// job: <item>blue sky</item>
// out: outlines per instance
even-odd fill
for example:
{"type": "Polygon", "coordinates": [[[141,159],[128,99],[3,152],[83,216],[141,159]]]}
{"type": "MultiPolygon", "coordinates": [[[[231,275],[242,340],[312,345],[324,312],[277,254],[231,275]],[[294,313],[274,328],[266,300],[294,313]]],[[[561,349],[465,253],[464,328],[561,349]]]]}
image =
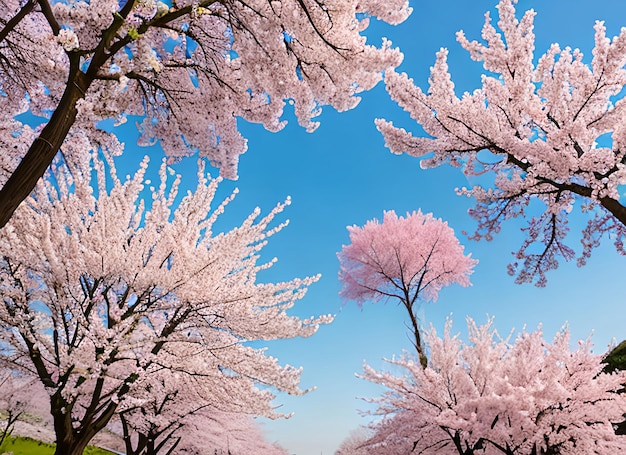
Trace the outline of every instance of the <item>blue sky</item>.
{"type": "MultiPolygon", "coordinates": [[[[574,341],[592,334],[596,352],[603,353],[611,339],[626,339],[626,309],[621,284],[626,258],[617,255],[609,241],[596,251],[586,267],[578,269],[574,263],[563,264],[548,276],[548,288],[515,285],[505,268],[521,241],[520,225],[510,221],[492,242],[470,242],[460,231],[473,231],[475,223],[466,213],[473,201],[456,196],[454,188],[469,183],[460,171],[445,167],[426,171],[420,169],[418,159],[390,154],[372,121],[381,116],[417,132],[414,123],[392,102],[380,83],[354,110],[340,114],[325,108],[317,131],[309,135],[288,115],[289,124],[280,134],[268,133],[256,125],[241,124],[242,133],[249,139],[249,151],[240,159],[240,180],[223,182],[224,195],[237,186],[241,192],[223,217],[234,226],[258,205],[266,212],[290,194],[293,203],[284,214],[291,224],[271,240],[265,251],[268,258],[278,256],[279,262],[263,277],[271,281],[322,273],[322,278],[293,312],[302,316],[331,313],[336,315],[335,323],[321,328],[312,338],[269,343],[269,352],[283,362],[304,367],[302,388],[317,386],[317,390],[301,397],[278,396],[281,411],[296,413],[291,419],[264,423],[269,439],[277,441],[295,455],[332,454],[351,430],[368,421],[356,412],[369,406],[358,397],[375,397],[383,390],[354,376],[361,371],[364,360],[375,367],[384,367],[382,359],[411,348],[403,312],[395,303],[358,306],[340,301],[336,252],[348,242],[347,225],[359,225],[392,209],[400,214],[419,209],[447,220],[469,252],[480,261],[473,275],[471,288],[450,287],[442,291],[436,303],[423,305],[422,320],[441,330],[447,316],[452,313],[457,331],[464,332],[466,315],[483,322],[489,314],[495,317],[495,325],[505,335],[513,328],[534,330],[541,321],[548,339],[567,322],[574,341]]],[[[448,47],[450,69],[459,93],[479,87],[482,65],[472,61],[455,40],[455,33],[462,28],[470,39],[479,39],[485,11],[495,12],[496,0],[449,0],[445,2],[412,1],[414,12],[408,21],[396,27],[373,24],[367,33],[371,43],[379,44],[381,35],[389,38],[404,51],[405,60],[400,69],[412,77],[424,88],[438,48],[448,47]]],[[[535,8],[536,54],[541,55],[553,41],[581,49],[590,61],[595,19],[604,20],[612,37],[626,21],[626,3],[620,0],[519,0],[518,11],[535,8]]],[[[190,158],[177,167],[191,178],[195,177],[195,160],[190,158]]],[[[135,150],[129,139],[126,154],[143,155],[145,149],[135,150]]],[[[575,237],[581,224],[573,220],[572,231],[575,237]]],[[[577,237],[570,243],[579,250],[577,237]]]]}

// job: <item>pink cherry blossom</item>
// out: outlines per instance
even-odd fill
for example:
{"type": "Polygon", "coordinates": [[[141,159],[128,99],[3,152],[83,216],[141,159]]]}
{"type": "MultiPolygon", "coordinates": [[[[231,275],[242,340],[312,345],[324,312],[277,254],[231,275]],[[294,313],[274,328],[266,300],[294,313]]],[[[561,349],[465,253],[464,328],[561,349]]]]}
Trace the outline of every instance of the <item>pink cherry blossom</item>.
{"type": "Polygon", "coordinates": [[[435,301],[441,288],[456,283],[466,287],[470,285],[469,275],[477,261],[463,254],[464,247],[460,244],[453,231],[445,222],[421,211],[408,213],[406,217],[398,217],[394,211],[386,211],[382,223],[375,219],[367,222],[363,227],[354,226],[348,227],[351,243],[344,246],[338,256],[341,264],[339,278],[343,285],[340,295],[347,300],[355,300],[359,305],[368,300],[375,301],[391,298],[398,298],[407,310],[411,320],[415,347],[423,358],[421,338],[415,308],[420,301],[435,301]]]}
{"type": "Polygon", "coordinates": [[[451,320],[446,323],[443,339],[431,328],[427,335],[427,343],[430,350],[429,366],[425,369],[409,355],[389,362],[406,370],[404,377],[375,370],[365,364],[364,378],[390,389],[379,400],[378,414],[387,416],[374,426],[375,434],[364,446],[369,449],[366,453],[381,455],[408,453],[469,455],[478,453],[516,455],[562,454],[566,455],[623,453],[626,448],[626,436],[615,434],[613,424],[622,420],[626,402],[626,395],[618,393],[626,381],[626,371],[612,374],[603,372],[603,356],[592,353],[590,340],[579,342],[576,350],[570,350],[570,338],[567,328],[556,334],[552,343],[544,342],[541,330],[530,332],[522,331],[513,342],[501,338],[492,326],[492,320],[480,327],[468,317],[469,344],[451,334],[451,320]]]}
{"type": "Polygon", "coordinates": [[[94,157],[95,174],[81,174],[81,167],[60,162],[0,233],[0,287],[4,302],[0,307],[0,363],[15,371],[36,377],[47,390],[56,436],[57,454],[79,455],[90,440],[109,423],[116,413],[134,413],[134,429],[139,432],[156,425],[162,429],[173,415],[188,415],[205,408],[280,418],[272,402],[277,392],[299,395],[300,368],[282,364],[259,346],[252,347],[248,342],[310,336],[333,316],[300,319],[287,313],[319,277],[298,278],[280,283],[258,283],[257,274],[275,263],[261,261],[260,252],[270,237],[280,231],[286,224],[271,225],[290,200],[262,216],[259,208],[229,232],[214,232],[214,224],[232,198],[213,206],[218,180],[209,179],[200,164],[196,189],[177,200],[180,177],[171,178],[165,162],[160,169],[160,185],[144,191],[146,159],[135,175],[122,182],[117,176],[112,159],[106,164],[94,157]],[[167,396],[175,400],[160,414],[150,410],[167,396]],[[178,402],[176,390],[182,388],[178,402]]]}
{"type": "Polygon", "coordinates": [[[466,175],[473,176],[493,172],[495,176],[494,188],[476,187],[458,189],[458,194],[475,197],[477,204],[469,213],[479,224],[472,238],[489,240],[499,232],[503,221],[515,217],[528,217],[525,239],[509,269],[519,283],[535,281],[538,286],[545,286],[545,272],[558,267],[558,258],[571,259],[577,254],[565,241],[569,214],[577,204],[590,221],[582,233],[583,250],[578,262],[582,266],[605,234],[612,236],[618,253],[626,254],[623,243],[626,232],[626,208],[620,200],[619,185],[626,183],[626,161],[624,99],[614,100],[626,83],[626,28],[612,39],[607,38],[603,22],[596,22],[595,46],[590,64],[584,64],[582,52],[554,44],[537,60],[534,53],[533,10],[527,11],[518,21],[513,0],[502,0],[498,3],[499,19],[496,27],[487,13],[482,33],[483,43],[468,40],[463,32],[458,32],[457,39],[474,60],[483,62],[486,73],[482,79],[483,87],[458,97],[447,65],[447,49],[440,50],[431,71],[430,87],[425,93],[405,74],[387,71],[385,79],[389,93],[421,126],[429,137],[418,137],[381,119],[375,121],[391,151],[419,157],[424,168],[448,164],[462,167],[466,175]],[[534,199],[541,202],[540,213],[536,215],[529,205],[534,199]],[[486,150],[492,156],[485,159],[486,150]]]}
{"type": "Polygon", "coordinates": [[[363,34],[372,16],[396,25],[411,13],[407,0],[229,1],[201,0],[175,0],[167,3],[154,0],[28,1],[0,0],[0,93],[0,128],[4,131],[0,140],[7,143],[10,157],[3,157],[0,175],[0,227],[4,225],[17,205],[26,198],[60,149],[77,162],[89,162],[89,149],[119,153],[121,148],[115,133],[101,129],[103,119],[121,123],[131,116],[139,116],[140,145],[159,143],[171,160],[196,153],[210,160],[226,178],[236,178],[239,156],[247,150],[247,142],[237,128],[238,118],[261,124],[271,132],[284,128],[283,112],[287,103],[293,104],[298,123],[311,132],[319,125],[314,119],[324,105],[342,111],[356,107],[361,92],[371,89],[380,81],[385,70],[400,65],[403,55],[385,39],[378,45],[367,44],[363,34]],[[27,110],[48,120],[35,135],[15,117],[27,110]],[[83,147],[75,147],[76,141],[85,142],[83,147]]]}

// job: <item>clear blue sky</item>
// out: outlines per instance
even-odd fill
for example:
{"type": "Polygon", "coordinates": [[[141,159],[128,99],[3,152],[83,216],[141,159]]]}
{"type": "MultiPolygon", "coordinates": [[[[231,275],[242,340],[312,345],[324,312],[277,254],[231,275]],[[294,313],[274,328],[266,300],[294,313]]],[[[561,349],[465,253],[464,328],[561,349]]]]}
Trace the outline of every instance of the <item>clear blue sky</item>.
{"type": "MultiPolygon", "coordinates": [[[[584,338],[593,332],[596,353],[603,353],[611,339],[626,339],[626,308],[622,283],[626,259],[616,254],[609,241],[596,251],[586,267],[579,269],[571,262],[548,274],[548,288],[515,285],[505,268],[522,239],[518,224],[509,222],[494,241],[476,243],[462,236],[461,231],[473,231],[475,224],[466,212],[473,201],[455,196],[454,187],[468,185],[461,171],[445,167],[427,171],[421,170],[417,159],[389,154],[372,120],[382,116],[415,131],[414,123],[389,99],[382,85],[365,95],[356,110],[340,114],[326,108],[320,118],[321,126],[312,135],[303,131],[293,119],[282,133],[269,133],[255,125],[242,124],[242,131],[249,140],[249,151],[240,159],[240,180],[221,185],[225,195],[236,185],[241,191],[224,216],[226,224],[235,225],[257,205],[266,212],[289,194],[294,201],[284,214],[292,223],[271,240],[266,250],[267,258],[278,256],[279,262],[264,277],[269,281],[322,273],[322,278],[294,311],[301,316],[331,313],[336,315],[335,323],[321,328],[312,338],[270,343],[270,353],[285,363],[304,367],[302,388],[317,386],[317,390],[301,397],[278,396],[281,411],[296,413],[291,419],[264,423],[269,439],[279,442],[296,455],[331,455],[351,430],[368,421],[356,411],[368,407],[359,397],[375,397],[383,390],[355,377],[364,362],[382,367],[382,359],[410,348],[404,315],[395,303],[366,305],[360,310],[352,303],[344,304],[339,297],[337,252],[348,240],[346,225],[361,224],[392,209],[401,214],[420,208],[448,221],[470,253],[480,261],[473,276],[472,288],[451,287],[442,291],[436,303],[424,305],[422,319],[441,330],[446,317],[452,312],[457,330],[464,332],[466,315],[482,322],[491,314],[498,328],[503,333],[526,326],[533,331],[541,321],[548,339],[567,322],[574,340],[584,338]]],[[[405,60],[401,68],[424,88],[438,48],[448,47],[450,67],[459,94],[479,87],[482,66],[472,61],[455,40],[455,32],[463,28],[470,39],[479,39],[485,10],[495,11],[496,0],[450,0],[446,1],[412,1],[414,12],[407,22],[396,27],[374,25],[367,33],[372,43],[379,44],[381,35],[389,38],[404,51],[405,60]]],[[[520,0],[518,11],[534,8],[538,13],[535,23],[538,56],[553,42],[580,48],[590,61],[595,19],[604,20],[612,37],[626,21],[626,3],[622,0],[520,0]]],[[[195,160],[184,161],[177,169],[189,166],[188,176],[195,177],[195,160]]],[[[129,139],[127,153],[145,153],[145,149],[135,150],[129,139]]],[[[577,238],[570,243],[578,249],[577,238]]],[[[575,236],[578,225],[571,225],[575,236]]]]}

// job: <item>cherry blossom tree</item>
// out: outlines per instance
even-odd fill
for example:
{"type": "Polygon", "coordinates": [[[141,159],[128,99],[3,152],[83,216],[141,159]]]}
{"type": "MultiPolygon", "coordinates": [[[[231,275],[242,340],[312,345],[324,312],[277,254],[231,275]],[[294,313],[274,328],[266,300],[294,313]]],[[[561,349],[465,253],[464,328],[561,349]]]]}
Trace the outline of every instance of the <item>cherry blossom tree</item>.
{"type": "Polygon", "coordinates": [[[350,432],[349,436],[341,443],[338,449],[335,453],[335,455],[368,455],[368,450],[366,442],[368,442],[372,436],[372,433],[370,429],[366,427],[360,427],[350,432]]]}
{"type": "Polygon", "coordinates": [[[278,445],[268,442],[260,425],[252,417],[238,413],[214,413],[202,412],[197,415],[193,426],[187,427],[180,449],[177,453],[192,455],[219,454],[245,455],[249,454],[268,455],[288,455],[288,451],[278,445]]]}
{"type": "Polygon", "coordinates": [[[417,137],[385,120],[378,119],[376,123],[391,151],[420,157],[424,169],[446,164],[462,168],[468,177],[491,173],[496,176],[492,188],[477,186],[456,190],[461,194],[475,197],[477,204],[469,213],[479,224],[472,238],[489,240],[500,231],[503,220],[530,215],[527,211],[532,200],[541,201],[543,211],[529,219],[525,229],[526,237],[508,271],[519,283],[534,282],[540,287],[546,284],[545,272],[557,268],[559,256],[569,261],[577,254],[564,242],[568,229],[568,216],[576,202],[589,221],[582,233],[583,250],[577,264],[582,266],[605,234],[610,234],[619,254],[626,254],[623,243],[626,232],[626,209],[617,188],[626,182],[626,163],[624,99],[616,99],[626,83],[626,28],[612,39],[607,38],[603,22],[595,24],[595,46],[590,64],[586,64],[580,51],[554,44],[537,61],[534,56],[533,11],[527,11],[519,21],[516,17],[515,0],[501,0],[498,5],[499,17],[498,30],[487,13],[482,33],[483,43],[468,40],[463,32],[457,33],[457,40],[473,59],[482,62],[487,73],[482,78],[482,88],[458,98],[448,69],[446,48],[440,51],[431,70],[429,90],[424,92],[405,74],[388,71],[385,80],[389,93],[421,126],[429,137],[417,137]]]}
{"type": "Polygon", "coordinates": [[[16,423],[23,417],[28,414],[31,419],[40,418],[49,414],[49,407],[47,403],[47,395],[40,382],[33,377],[26,376],[10,370],[2,371],[0,378],[0,408],[3,413],[4,427],[0,432],[0,447],[6,438],[11,436],[16,423]]]}
{"type": "Polygon", "coordinates": [[[492,327],[492,320],[479,327],[468,317],[469,343],[462,342],[457,335],[452,337],[450,319],[446,324],[443,338],[439,338],[432,327],[427,336],[430,353],[429,366],[425,369],[407,355],[389,362],[406,370],[406,376],[399,377],[387,372],[379,372],[366,365],[363,377],[391,389],[379,401],[379,413],[388,416],[375,426],[376,433],[368,442],[371,452],[376,454],[419,453],[536,455],[543,454],[621,454],[626,448],[626,436],[615,435],[613,422],[621,420],[626,401],[624,395],[617,393],[626,379],[626,373],[603,373],[603,356],[591,353],[591,341],[580,341],[576,350],[571,351],[569,332],[565,329],[556,334],[552,343],[544,342],[541,330],[520,333],[512,343],[500,337],[492,327]]]}
{"type": "Polygon", "coordinates": [[[339,279],[343,285],[340,294],[345,300],[354,300],[360,305],[367,300],[398,299],[406,309],[410,319],[413,343],[422,363],[426,364],[417,314],[417,306],[421,300],[434,302],[443,287],[456,283],[466,287],[470,285],[469,275],[477,261],[463,254],[464,249],[446,222],[420,211],[407,214],[406,218],[397,216],[394,211],[386,211],[382,223],[375,219],[367,222],[363,227],[353,226],[348,228],[351,243],[344,246],[338,256],[340,263],[339,279]]]}
{"type": "MultiPolygon", "coordinates": [[[[125,455],[188,454],[196,454],[200,455],[217,453],[273,455],[287,455],[286,451],[278,446],[267,441],[260,426],[251,416],[241,412],[227,412],[211,410],[207,407],[195,406],[196,410],[185,414],[183,410],[192,408],[191,403],[183,401],[179,397],[176,401],[183,404],[182,410],[175,411],[173,396],[169,396],[159,401],[170,409],[170,413],[144,406],[145,415],[140,412],[129,414],[123,411],[119,415],[121,422],[112,421],[112,430],[119,434],[125,439],[125,455]],[[152,411],[148,425],[145,416],[152,411]],[[178,415],[178,421],[173,418],[174,414],[178,415]]],[[[159,402],[157,394],[153,394],[154,402],[159,402]]],[[[242,400],[238,397],[233,397],[237,402],[242,400]]]]}
{"type": "Polygon", "coordinates": [[[254,0],[245,2],[238,0],[60,0],[1,0],[0,5],[0,44],[1,142],[3,146],[0,199],[0,226],[4,226],[18,204],[28,196],[59,150],[77,160],[88,162],[89,150],[106,149],[118,154],[122,147],[115,135],[102,126],[102,119],[123,123],[130,116],[139,116],[140,144],[159,142],[172,159],[199,151],[229,178],[236,177],[238,156],[246,150],[246,141],[237,130],[237,118],[260,123],[273,132],[281,129],[285,122],[281,120],[286,103],[292,103],[299,123],[311,132],[318,125],[313,119],[325,104],[342,111],[358,104],[357,94],[373,87],[381,78],[384,70],[399,65],[402,55],[385,40],[379,48],[368,44],[362,34],[372,16],[396,25],[410,14],[407,0],[254,0]],[[15,117],[26,112],[45,118],[45,126],[33,129],[15,117]]]}
{"type": "Polygon", "coordinates": [[[258,209],[229,232],[214,232],[214,224],[233,196],[212,208],[218,181],[208,179],[200,163],[196,190],[177,200],[180,178],[169,178],[165,162],[160,169],[160,185],[144,190],[147,158],[135,175],[123,182],[117,177],[113,161],[106,163],[94,158],[95,173],[80,175],[80,168],[60,162],[0,233],[0,287],[4,303],[0,308],[0,363],[36,376],[48,390],[57,443],[56,454],[79,455],[93,436],[106,426],[118,410],[128,409],[141,401],[146,402],[151,390],[158,392],[163,370],[195,378],[199,394],[222,401],[215,405],[226,407],[232,401],[248,413],[277,417],[272,401],[277,391],[293,394],[305,393],[298,386],[301,369],[281,365],[263,349],[250,347],[249,341],[311,336],[320,325],[332,321],[331,316],[303,319],[287,314],[289,310],[318,276],[275,283],[257,283],[257,274],[275,262],[261,262],[259,253],[269,238],[286,225],[269,226],[288,202],[279,205],[263,217],[258,209]],[[141,198],[141,194],[152,195],[150,203],[141,198]]]}
{"type": "MultiPolygon", "coordinates": [[[[114,424],[124,439],[126,455],[143,455],[172,454],[196,447],[200,453],[206,453],[206,447],[227,449],[228,437],[223,434],[242,433],[256,429],[250,420],[250,415],[263,415],[274,418],[282,415],[267,410],[267,396],[249,382],[223,381],[224,367],[215,368],[213,361],[195,371],[189,368],[161,369],[144,380],[137,380],[127,398],[118,409],[118,423],[114,424]],[[241,424],[241,428],[236,427],[237,422],[241,424]]],[[[184,355],[184,362],[196,365],[206,363],[204,359],[210,352],[197,349],[184,355]]],[[[251,432],[249,440],[254,448],[259,442],[251,432]]],[[[248,449],[248,453],[257,452],[248,449]]]]}

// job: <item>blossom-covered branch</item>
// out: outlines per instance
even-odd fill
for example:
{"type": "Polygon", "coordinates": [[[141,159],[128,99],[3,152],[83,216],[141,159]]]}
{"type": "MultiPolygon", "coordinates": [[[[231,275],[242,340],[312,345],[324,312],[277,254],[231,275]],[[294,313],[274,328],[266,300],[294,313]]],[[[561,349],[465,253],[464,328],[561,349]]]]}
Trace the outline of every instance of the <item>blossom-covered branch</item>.
{"type": "Polygon", "coordinates": [[[425,369],[408,355],[390,362],[404,369],[407,375],[399,377],[389,372],[379,372],[366,365],[363,378],[391,389],[378,402],[378,413],[386,417],[374,427],[376,432],[364,446],[369,449],[368,453],[379,455],[405,453],[474,455],[479,453],[513,455],[566,454],[616,454],[626,450],[626,436],[615,434],[613,424],[622,420],[626,397],[618,392],[626,380],[626,372],[610,374],[603,371],[603,357],[592,353],[590,340],[580,341],[576,350],[571,350],[568,330],[559,331],[552,343],[544,342],[541,330],[520,333],[513,342],[500,338],[490,321],[481,327],[468,318],[469,344],[451,334],[451,320],[447,322],[443,337],[438,337],[432,327],[426,338],[430,351],[429,366],[425,369]]]}
{"type": "Polygon", "coordinates": [[[117,177],[113,161],[106,163],[94,158],[95,176],[60,162],[0,234],[0,291],[4,300],[0,308],[0,364],[36,377],[48,389],[57,442],[57,454],[79,454],[93,436],[110,422],[116,412],[151,406],[150,390],[160,391],[175,378],[189,390],[184,398],[194,397],[195,403],[223,411],[278,417],[271,403],[276,391],[299,395],[300,369],[279,364],[278,360],[248,345],[248,341],[311,336],[320,325],[332,321],[330,315],[303,320],[288,314],[288,310],[305,295],[308,286],[319,278],[312,277],[276,283],[256,283],[257,274],[274,263],[260,263],[259,253],[268,239],[286,224],[269,225],[288,203],[280,204],[263,217],[258,209],[230,232],[214,233],[214,224],[230,199],[212,208],[218,180],[209,180],[200,165],[197,188],[177,202],[180,177],[172,179],[165,163],[161,166],[159,187],[150,189],[151,202],[142,199],[147,160],[133,177],[123,182],[117,177]]]}
{"type": "Polygon", "coordinates": [[[615,99],[626,83],[626,29],[612,39],[607,38],[603,22],[596,22],[595,46],[591,63],[586,64],[580,51],[554,45],[534,63],[533,11],[528,11],[518,21],[513,0],[501,0],[498,5],[500,34],[487,13],[482,33],[483,43],[468,40],[463,32],[458,32],[457,39],[474,60],[482,61],[487,74],[482,76],[483,87],[458,98],[447,65],[447,50],[441,49],[431,70],[430,85],[427,93],[416,87],[407,75],[389,71],[386,76],[387,89],[393,98],[422,126],[428,137],[418,137],[381,119],[376,122],[392,153],[405,152],[422,159],[422,167],[429,168],[446,163],[462,167],[466,175],[475,176],[489,172],[495,174],[494,187],[460,188],[458,193],[476,198],[477,206],[469,212],[479,223],[473,238],[490,240],[500,230],[502,222],[510,218],[526,216],[530,202],[536,198],[544,204],[543,212],[530,218],[524,230],[527,236],[509,269],[519,283],[535,281],[538,286],[546,285],[545,272],[557,267],[559,256],[568,260],[575,256],[574,250],[565,243],[569,213],[577,202],[590,221],[582,234],[583,249],[578,264],[583,265],[604,234],[611,233],[618,253],[626,254],[623,243],[626,232],[626,208],[620,198],[619,186],[626,183],[626,125],[623,99],[615,99]],[[485,153],[492,156],[485,160],[485,153]]]}
{"type": "Polygon", "coordinates": [[[127,0],[59,1],[50,6],[46,0],[35,1],[0,0],[0,90],[3,94],[0,118],[0,140],[7,151],[0,159],[0,226],[4,226],[19,203],[26,198],[60,149],[77,161],[88,162],[89,149],[120,150],[115,134],[99,131],[100,120],[125,121],[128,116],[140,116],[141,144],[159,143],[172,160],[198,152],[211,160],[225,178],[236,178],[238,157],[247,150],[246,141],[237,130],[237,117],[262,124],[273,132],[284,127],[283,113],[287,102],[293,102],[298,122],[311,132],[318,125],[313,119],[325,104],[341,111],[357,106],[359,93],[372,88],[382,77],[383,71],[399,64],[403,56],[385,40],[379,48],[366,43],[361,33],[367,27],[370,16],[395,24],[404,20],[410,12],[407,0],[331,1],[286,0],[266,1],[175,0],[167,3],[155,0],[127,0]],[[26,111],[47,119],[44,127],[35,131],[15,118],[26,111]]]}

